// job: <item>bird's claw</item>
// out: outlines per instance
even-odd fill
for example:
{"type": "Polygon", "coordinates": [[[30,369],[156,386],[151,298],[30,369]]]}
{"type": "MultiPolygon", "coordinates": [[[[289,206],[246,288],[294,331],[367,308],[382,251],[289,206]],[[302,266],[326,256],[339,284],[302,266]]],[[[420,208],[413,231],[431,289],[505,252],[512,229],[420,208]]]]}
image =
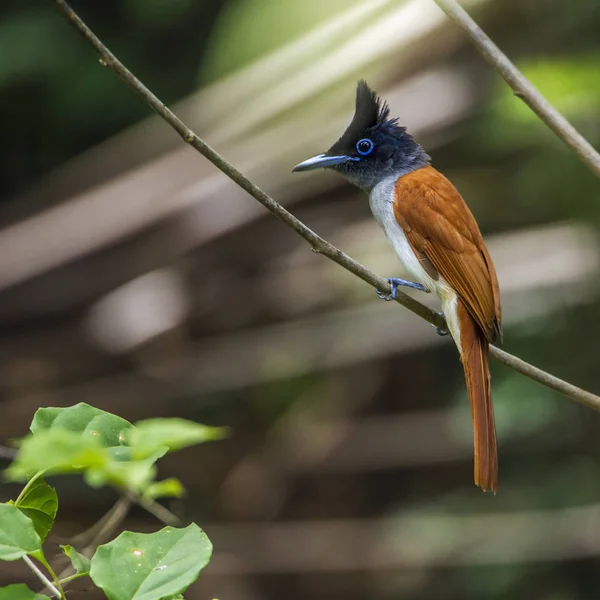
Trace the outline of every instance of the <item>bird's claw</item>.
{"type": "Polygon", "coordinates": [[[385,278],[390,283],[391,289],[391,294],[388,295],[376,289],[376,293],[379,298],[388,301],[395,300],[397,296],[397,290],[399,286],[403,286],[408,287],[422,291],[426,291],[422,284],[413,282],[398,278],[385,278]]]}
{"type": "MultiPolygon", "coordinates": [[[[436,333],[440,336],[447,336],[449,333],[448,329],[444,328],[443,330],[440,326],[436,327],[436,333]]],[[[439,312],[438,314],[442,317],[445,318],[445,316],[443,312],[439,312]]]]}
{"type": "Polygon", "coordinates": [[[392,293],[388,295],[384,293],[377,289],[375,290],[378,297],[383,300],[387,301],[391,301],[395,299],[396,297],[397,288],[396,288],[392,286],[392,293]]]}

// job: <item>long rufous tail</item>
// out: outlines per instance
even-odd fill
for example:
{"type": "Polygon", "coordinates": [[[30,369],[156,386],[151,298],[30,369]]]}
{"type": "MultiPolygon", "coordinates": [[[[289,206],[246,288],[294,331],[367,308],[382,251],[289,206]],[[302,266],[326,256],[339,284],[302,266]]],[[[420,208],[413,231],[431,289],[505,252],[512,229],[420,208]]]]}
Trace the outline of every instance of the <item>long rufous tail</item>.
{"type": "Polygon", "coordinates": [[[497,492],[498,474],[498,462],[495,424],[488,359],[489,345],[482,332],[461,301],[457,300],[456,314],[460,331],[460,352],[465,374],[466,382],[471,409],[474,432],[474,483],[485,491],[497,492]]]}

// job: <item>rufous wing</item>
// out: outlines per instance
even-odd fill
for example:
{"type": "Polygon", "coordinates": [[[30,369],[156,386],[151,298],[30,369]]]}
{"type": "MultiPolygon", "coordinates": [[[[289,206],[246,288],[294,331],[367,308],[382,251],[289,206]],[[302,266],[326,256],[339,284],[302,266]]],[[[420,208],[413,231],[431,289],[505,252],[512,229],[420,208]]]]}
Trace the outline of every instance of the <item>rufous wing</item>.
{"type": "Polygon", "coordinates": [[[458,297],[455,308],[460,333],[459,348],[464,368],[474,427],[474,481],[482,489],[496,491],[498,475],[497,446],[488,361],[488,344],[501,335],[501,313],[499,287],[494,267],[474,218],[456,188],[441,174],[431,167],[424,167],[400,178],[395,188],[394,213],[416,255],[430,274],[434,270],[447,281],[458,297]]]}
{"type": "Polygon", "coordinates": [[[492,342],[501,337],[501,311],[499,287],[494,267],[476,222],[464,200],[450,181],[431,166],[427,166],[401,177],[395,187],[394,214],[415,254],[437,270],[459,296],[488,341],[492,342]]]}

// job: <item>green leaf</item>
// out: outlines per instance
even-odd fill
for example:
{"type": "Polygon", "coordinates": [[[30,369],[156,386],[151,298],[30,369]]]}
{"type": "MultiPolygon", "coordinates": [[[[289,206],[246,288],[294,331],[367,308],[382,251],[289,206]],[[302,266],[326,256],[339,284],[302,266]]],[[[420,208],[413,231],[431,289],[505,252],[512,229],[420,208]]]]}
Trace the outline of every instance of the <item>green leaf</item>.
{"type": "Polygon", "coordinates": [[[223,428],[211,427],[183,419],[171,418],[169,419],[150,419],[137,422],[134,428],[128,431],[128,442],[134,451],[134,455],[141,458],[153,453],[159,448],[164,446],[168,447],[169,451],[174,451],[189,446],[210,441],[221,439],[227,435],[227,430],[223,428]]]}
{"type": "MultiPolygon", "coordinates": [[[[68,408],[43,408],[36,412],[31,427],[32,433],[22,440],[18,456],[7,471],[8,477],[14,480],[25,480],[35,473],[62,474],[83,471],[87,483],[93,487],[109,485],[128,489],[151,498],[162,496],[181,496],[184,488],[175,480],[154,484],[156,473],[155,462],[170,450],[176,450],[190,445],[224,437],[225,429],[209,427],[181,419],[154,419],[140,422],[139,427],[135,427],[124,419],[82,403],[68,408]]],[[[48,531],[40,530],[40,534],[44,538],[48,531]]]]}
{"type": "Polygon", "coordinates": [[[19,497],[15,504],[33,523],[35,529],[43,542],[51,529],[55,519],[58,507],[58,498],[55,489],[49,485],[40,477],[24,489],[25,493],[19,497]]]}
{"type": "Polygon", "coordinates": [[[44,471],[54,474],[75,472],[91,468],[99,468],[111,461],[129,458],[131,451],[125,451],[125,456],[121,456],[117,450],[125,441],[127,430],[134,428],[129,422],[121,418],[83,403],[67,408],[41,408],[35,414],[30,428],[32,433],[21,441],[21,446],[17,458],[8,470],[9,478],[23,480],[35,472],[44,471]],[[110,454],[105,450],[111,448],[110,454]]]}
{"type": "Polygon", "coordinates": [[[71,431],[58,429],[45,430],[33,435],[29,435],[22,440],[18,455],[7,471],[8,479],[17,480],[27,479],[31,474],[45,471],[52,474],[77,472],[89,467],[103,465],[109,458],[106,451],[94,437],[83,438],[80,434],[71,431]]]}
{"type": "Polygon", "coordinates": [[[15,584],[0,588],[0,600],[48,600],[48,597],[43,595],[37,594],[32,591],[24,584],[15,584]]]}
{"type": "Polygon", "coordinates": [[[26,516],[13,504],[0,504],[0,560],[11,561],[16,560],[41,549],[41,539],[36,531],[32,521],[26,516]]]}
{"type": "Polygon", "coordinates": [[[60,545],[61,548],[65,554],[71,561],[72,566],[74,567],[78,575],[89,575],[91,565],[91,561],[85,556],[76,551],[74,547],[70,545],[60,545]]]}
{"type": "Polygon", "coordinates": [[[119,487],[125,487],[137,493],[142,492],[156,476],[156,468],[154,465],[157,460],[167,452],[167,447],[162,447],[153,455],[143,460],[126,461],[126,462],[111,460],[102,465],[88,470],[85,475],[86,481],[91,487],[99,487],[106,484],[110,484],[119,487]]]}
{"type": "Polygon", "coordinates": [[[37,435],[42,432],[57,429],[70,431],[79,434],[84,438],[90,438],[96,440],[103,448],[124,445],[126,432],[133,427],[131,423],[122,418],[84,403],[79,404],[65,408],[52,407],[39,409],[35,414],[30,428],[32,433],[37,435]]]}
{"type": "Polygon", "coordinates": [[[166,527],[154,534],[144,534],[125,531],[109,543],[98,547],[91,561],[91,578],[98,587],[102,588],[109,600],[154,600],[176,596],[185,590],[197,578],[200,571],[209,562],[212,551],[212,544],[202,530],[194,523],[185,528],[166,527]]]}
{"type": "Polygon", "coordinates": [[[164,497],[175,497],[179,498],[183,496],[185,492],[185,490],[181,482],[175,478],[169,478],[162,481],[150,483],[144,491],[144,497],[151,499],[154,499],[164,497]]]}

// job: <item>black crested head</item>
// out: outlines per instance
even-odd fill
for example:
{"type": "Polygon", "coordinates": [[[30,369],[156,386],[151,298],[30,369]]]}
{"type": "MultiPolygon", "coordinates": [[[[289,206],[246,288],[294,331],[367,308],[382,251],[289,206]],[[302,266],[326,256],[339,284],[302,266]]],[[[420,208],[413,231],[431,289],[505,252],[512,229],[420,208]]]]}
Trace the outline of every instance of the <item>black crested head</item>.
{"type": "Polygon", "coordinates": [[[397,118],[389,118],[389,106],[372,90],[364,80],[359,80],[357,85],[354,117],[344,133],[336,143],[329,149],[328,154],[337,154],[353,150],[357,141],[376,128],[391,135],[403,136],[407,129],[398,125],[397,118]]]}
{"type": "Polygon", "coordinates": [[[351,122],[341,137],[325,154],[314,157],[296,166],[294,170],[298,171],[319,168],[331,168],[343,175],[352,183],[369,192],[381,181],[392,176],[398,177],[422,167],[428,164],[429,157],[418,143],[407,133],[406,128],[399,125],[396,118],[389,118],[389,106],[372,91],[363,79],[357,83],[355,112],[351,122]]]}
{"type": "Polygon", "coordinates": [[[364,136],[366,131],[386,121],[389,114],[389,109],[386,103],[379,98],[374,91],[370,89],[364,80],[360,80],[357,85],[355,107],[355,112],[352,121],[338,141],[329,149],[328,154],[340,154],[345,153],[349,149],[353,149],[357,141],[364,136]]]}

